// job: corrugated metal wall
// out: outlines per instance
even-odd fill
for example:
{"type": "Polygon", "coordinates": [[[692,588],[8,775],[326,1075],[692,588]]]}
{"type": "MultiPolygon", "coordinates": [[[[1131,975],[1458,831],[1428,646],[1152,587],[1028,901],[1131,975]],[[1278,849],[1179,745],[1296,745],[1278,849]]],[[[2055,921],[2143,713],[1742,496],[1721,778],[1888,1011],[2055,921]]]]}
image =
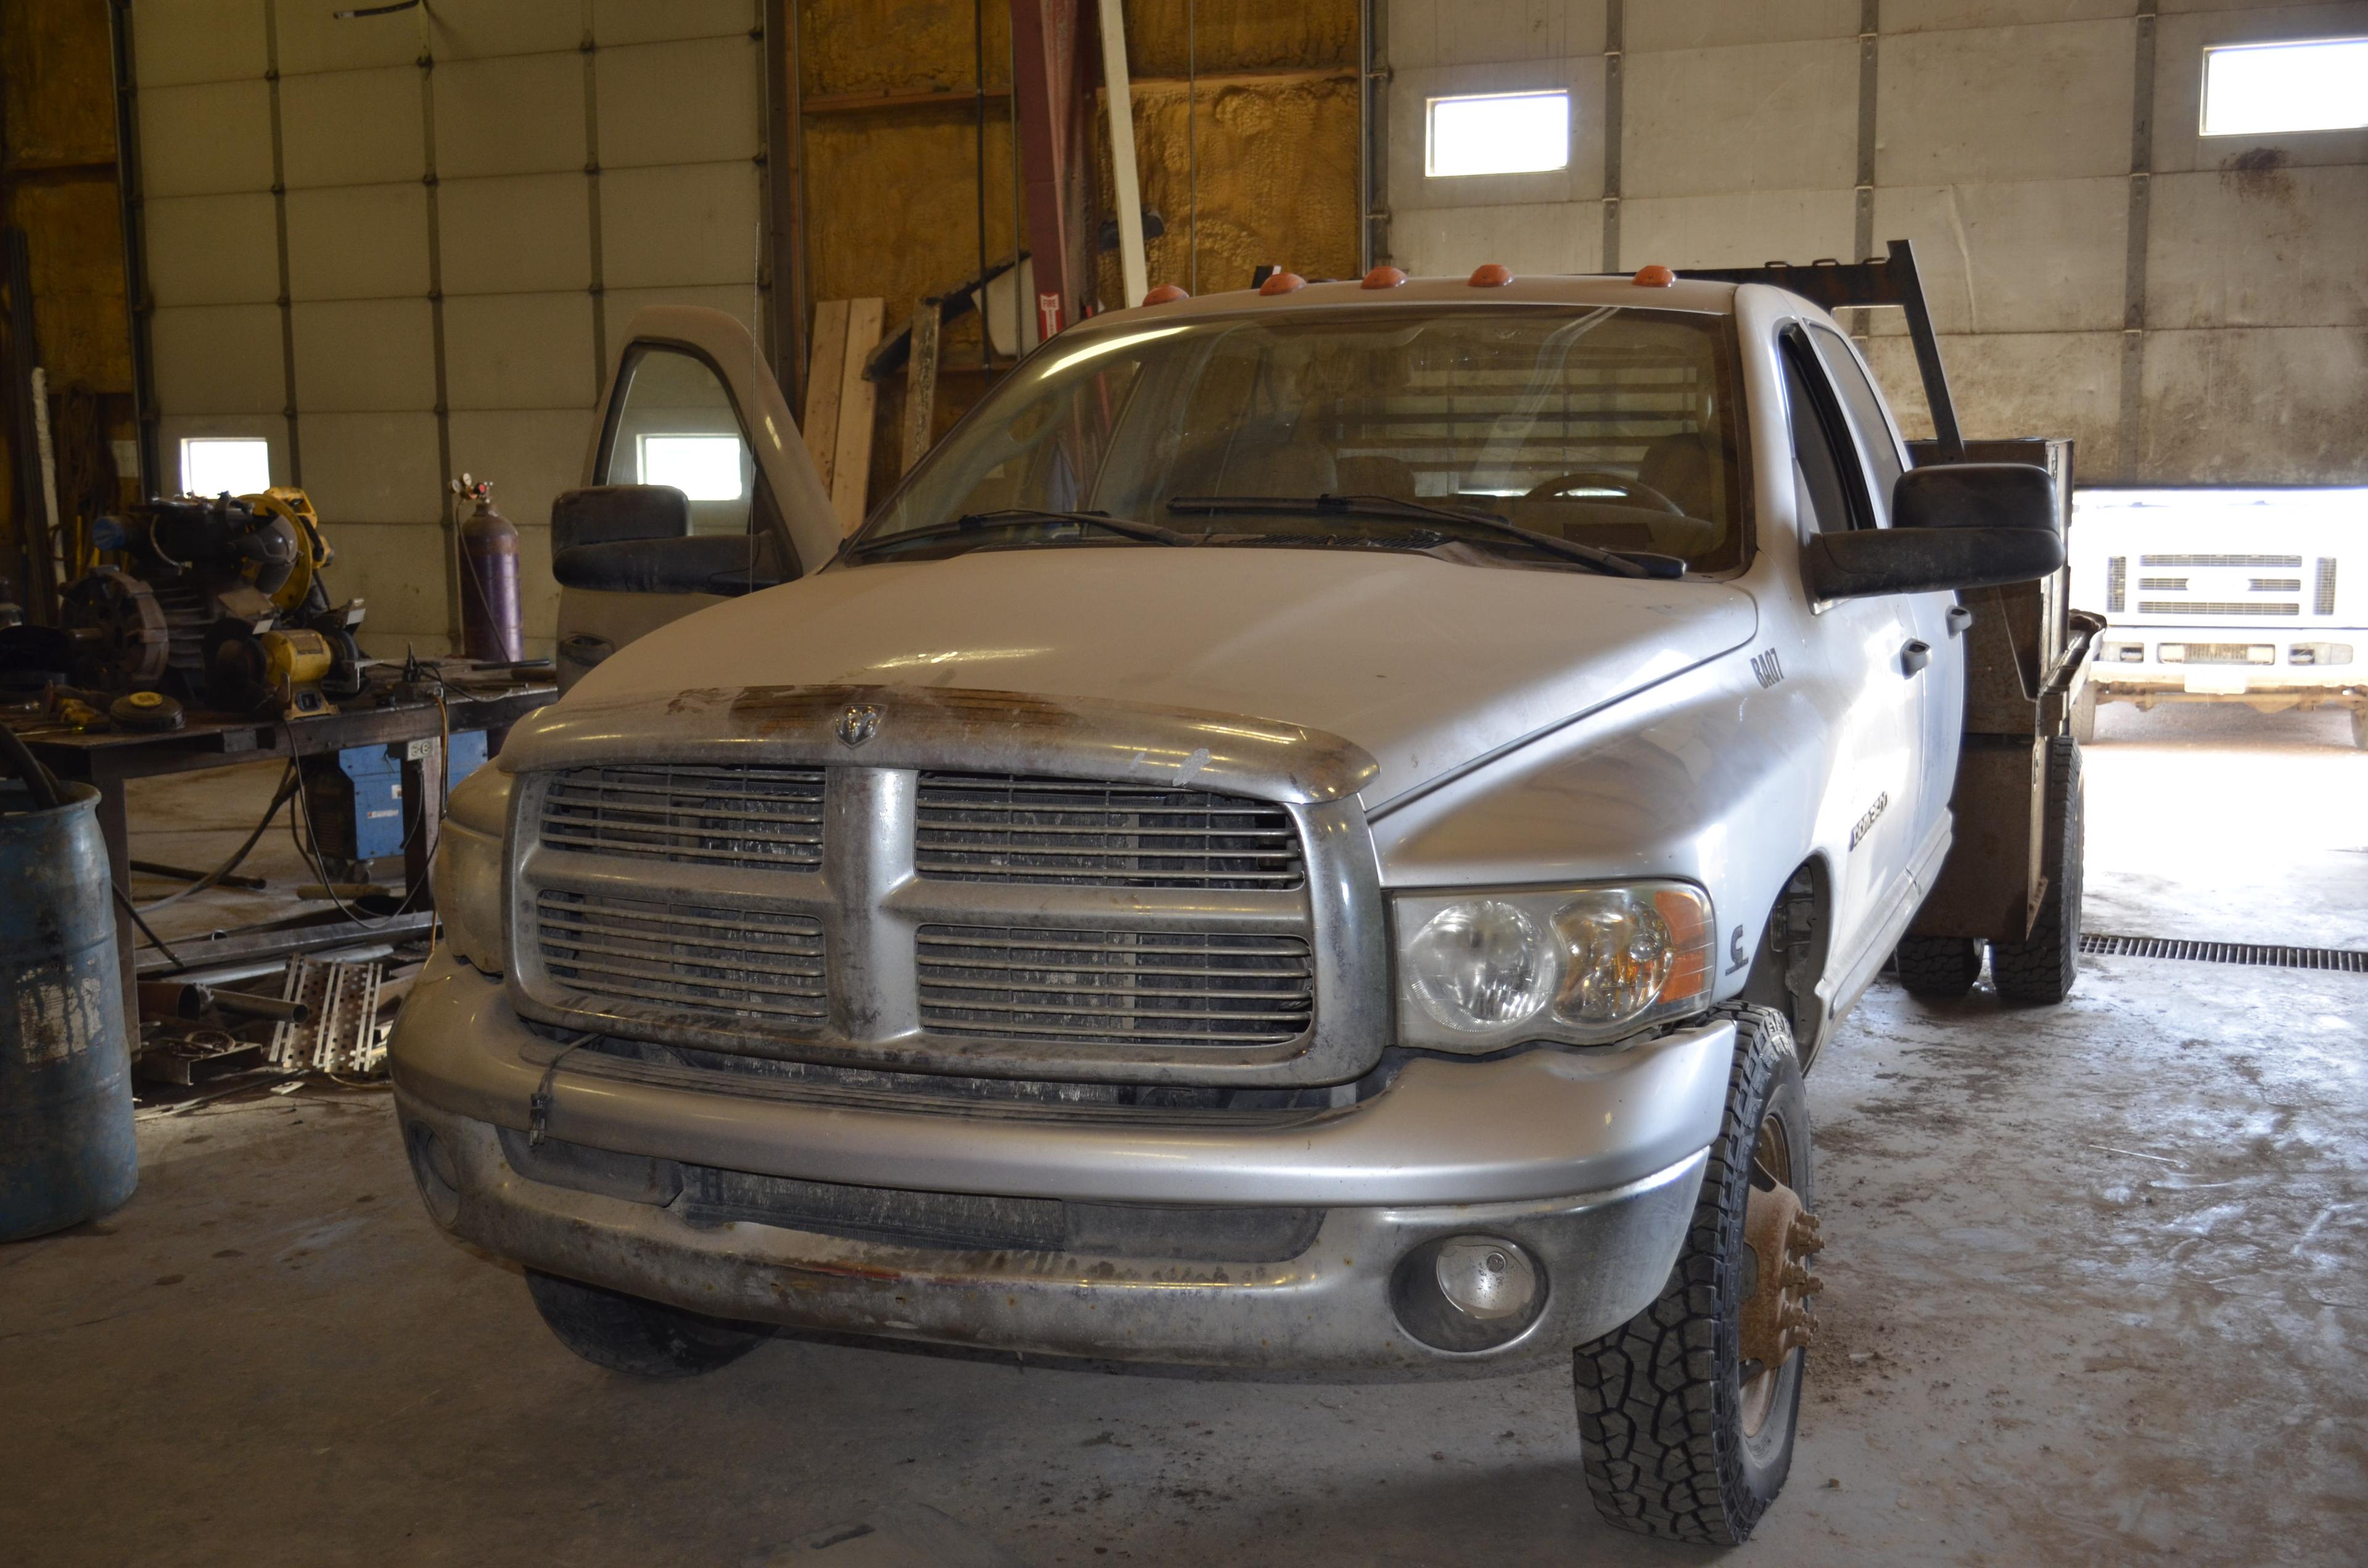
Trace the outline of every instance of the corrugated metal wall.
{"type": "MultiPolygon", "coordinates": [[[[2208,43],[2368,34],[2368,5],[2240,6],[2171,0],[1377,0],[1387,7],[1394,249],[1416,271],[1459,272],[1486,258],[1541,273],[1852,256],[1901,235],[1917,242],[1956,397],[1969,434],[2074,436],[2084,477],[2156,482],[2358,483],[2368,478],[2368,130],[2205,142],[2198,134],[2202,51],[2208,43]],[[1574,92],[1571,166],[1554,173],[1428,180],[1421,135],[1427,97],[1554,85],[1574,92]]],[[[1907,414],[1921,415],[1907,346],[1878,316],[1873,358],[1907,414]]]]}
{"type": "Polygon", "coordinates": [[[636,307],[661,301],[714,305],[753,323],[757,303],[762,83],[756,0],[448,0],[389,16],[337,21],[327,0],[136,0],[132,15],[157,404],[166,464],[191,434],[258,435],[273,442],[274,479],[310,490],[339,551],[335,589],[368,598],[370,652],[443,651],[454,620],[444,482],[463,470],[495,482],[495,500],[523,532],[529,650],[549,652],[555,599],[547,566],[550,499],[577,481],[607,350],[636,307]]]}

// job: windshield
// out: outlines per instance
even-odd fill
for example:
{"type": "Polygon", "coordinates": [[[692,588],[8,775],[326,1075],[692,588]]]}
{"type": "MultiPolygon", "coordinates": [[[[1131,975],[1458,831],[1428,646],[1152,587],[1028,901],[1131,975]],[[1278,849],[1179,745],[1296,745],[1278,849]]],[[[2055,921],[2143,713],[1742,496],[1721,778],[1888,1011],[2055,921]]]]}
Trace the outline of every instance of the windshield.
{"type": "Polygon", "coordinates": [[[857,540],[867,559],[909,559],[971,548],[1062,543],[1137,547],[1154,540],[1046,514],[1094,512],[1190,536],[1185,542],[1432,547],[1445,540],[1542,565],[1568,561],[1507,530],[1460,525],[1452,513],[1469,510],[1575,545],[1678,556],[1693,571],[1730,570],[1743,560],[1743,511],[1736,458],[1741,431],[1725,316],[1640,308],[1457,308],[1421,313],[1407,308],[1349,309],[1072,332],[1032,357],[942,442],[857,540]],[[1311,508],[1316,496],[1357,496],[1422,505],[1311,508]],[[1260,509],[1258,500],[1301,502],[1300,506],[1260,509]]]}

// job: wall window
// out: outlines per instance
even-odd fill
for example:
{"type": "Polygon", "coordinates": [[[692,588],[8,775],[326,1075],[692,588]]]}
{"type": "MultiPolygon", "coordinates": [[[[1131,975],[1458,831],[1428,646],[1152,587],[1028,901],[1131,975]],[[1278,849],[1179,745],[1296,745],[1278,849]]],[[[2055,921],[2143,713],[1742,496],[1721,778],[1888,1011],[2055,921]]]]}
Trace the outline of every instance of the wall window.
{"type": "Polygon", "coordinates": [[[734,501],[743,497],[743,447],[738,437],[700,435],[650,434],[639,437],[639,472],[641,483],[674,486],[692,501],[734,501]]]}
{"type": "Polygon", "coordinates": [[[2202,131],[2204,136],[2256,135],[2368,127],[2368,39],[2340,39],[2210,47],[2204,51],[2202,131]]]}
{"type": "Polygon", "coordinates": [[[1570,96],[1566,90],[1432,98],[1428,101],[1427,175],[1437,177],[1561,170],[1569,165],[1570,96]]]}
{"type": "Polygon", "coordinates": [[[188,437],[181,441],[181,484],[183,493],[211,497],[225,493],[236,495],[258,494],[271,487],[268,441],[259,437],[188,437]]]}

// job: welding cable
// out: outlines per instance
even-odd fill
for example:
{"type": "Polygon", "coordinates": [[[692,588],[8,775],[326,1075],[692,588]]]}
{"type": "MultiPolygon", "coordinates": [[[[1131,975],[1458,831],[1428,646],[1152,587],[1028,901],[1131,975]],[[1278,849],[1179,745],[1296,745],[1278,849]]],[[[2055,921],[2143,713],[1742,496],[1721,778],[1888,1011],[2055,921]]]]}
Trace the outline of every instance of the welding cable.
{"type": "Polygon", "coordinates": [[[260,841],[281,807],[302,788],[301,772],[292,755],[268,808],[241,846],[229,858],[191,884],[170,894],[138,905],[141,912],[149,913],[164,908],[213,886],[237,868],[260,841]]]}
{"type": "Polygon", "coordinates": [[[142,918],[140,907],[134,904],[123,891],[110,881],[109,889],[115,899],[135,926],[146,937],[148,944],[162,952],[176,970],[182,970],[188,967],[142,918]]]}

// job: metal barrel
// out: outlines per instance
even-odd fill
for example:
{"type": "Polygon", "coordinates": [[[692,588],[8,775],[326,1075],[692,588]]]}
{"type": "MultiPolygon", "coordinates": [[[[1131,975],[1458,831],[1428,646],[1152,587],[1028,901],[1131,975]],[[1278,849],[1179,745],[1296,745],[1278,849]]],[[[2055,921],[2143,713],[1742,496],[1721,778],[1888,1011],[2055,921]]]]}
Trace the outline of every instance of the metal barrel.
{"type": "Polygon", "coordinates": [[[41,1234],[109,1212],[130,1199],[138,1179],[128,1040],[105,844],[97,820],[97,790],[83,784],[60,784],[64,802],[48,810],[22,810],[29,797],[13,783],[0,787],[0,1243],[41,1234]]]}

